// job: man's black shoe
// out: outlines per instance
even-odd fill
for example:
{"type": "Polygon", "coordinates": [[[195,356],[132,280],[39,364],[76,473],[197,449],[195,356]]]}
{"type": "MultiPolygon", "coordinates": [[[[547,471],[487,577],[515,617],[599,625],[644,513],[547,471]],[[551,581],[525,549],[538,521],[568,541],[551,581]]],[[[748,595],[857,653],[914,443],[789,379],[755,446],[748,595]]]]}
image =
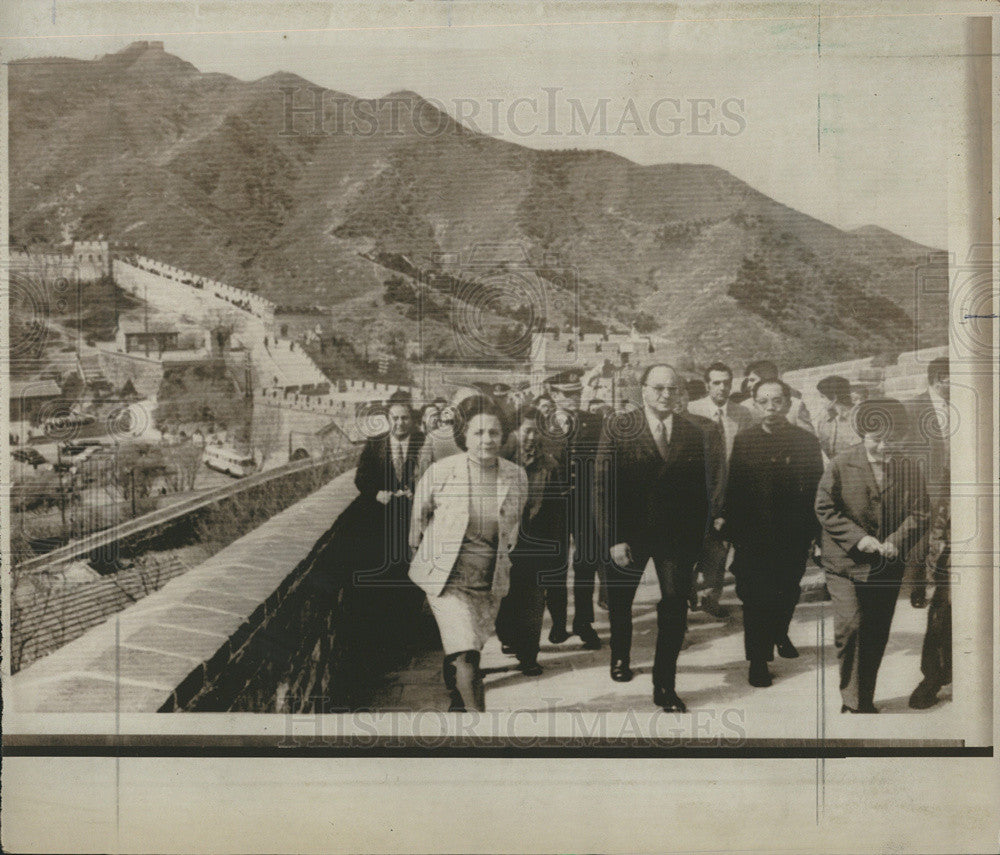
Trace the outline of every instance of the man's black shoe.
{"type": "Polygon", "coordinates": [[[783,658],[790,659],[798,658],[800,654],[797,649],[787,636],[786,636],[776,644],[778,654],[783,658]]]}
{"type": "Polygon", "coordinates": [[[543,668],[535,660],[530,662],[521,662],[518,667],[521,672],[526,676],[540,676],[543,672],[543,668]]]}
{"type": "Polygon", "coordinates": [[[622,660],[616,660],[612,662],[610,671],[611,679],[616,682],[630,682],[633,678],[633,673],[628,663],[622,660]]]}
{"type": "Polygon", "coordinates": [[[909,698],[908,705],[914,709],[926,709],[936,704],[939,701],[938,694],[940,687],[934,683],[924,679],[915,689],[909,698]]]}
{"type": "Polygon", "coordinates": [[[599,637],[596,632],[592,627],[588,626],[575,631],[583,643],[583,649],[588,650],[599,650],[601,647],[601,642],[599,637]]]}
{"type": "Polygon", "coordinates": [[[549,642],[555,644],[560,644],[566,641],[571,635],[566,631],[565,627],[553,627],[551,630],[548,637],[549,642]]]}
{"type": "Polygon", "coordinates": [[[660,707],[667,712],[673,712],[686,713],[687,709],[684,703],[677,695],[673,689],[655,688],[653,700],[655,705],[660,707]]]}
{"type": "Polygon", "coordinates": [[[730,612],[728,607],[722,605],[713,597],[707,596],[701,599],[700,609],[711,616],[718,618],[724,618],[728,617],[730,612]]]}
{"type": "Polygon", "coordinates": [[[876,714],[880,711],[873,705],[867,705],[856,709],[849,707],[846,705],[842,705],[841,713],[862,714],[876,714]]]}
{"type": "Polygon", "coordinates": [[[514,647],[508,644],[501,644],[501,652],[506,655],[514,655],[515,651],[514,647]]]}
{"type": "Polygon", "coordinates": [[[748,681],[751,686],[758,687],[768,687],[772,685],[773,681],[772,676],[769,671],[768,666],[766,661],[751,661],[749,668],[748,681]]]}

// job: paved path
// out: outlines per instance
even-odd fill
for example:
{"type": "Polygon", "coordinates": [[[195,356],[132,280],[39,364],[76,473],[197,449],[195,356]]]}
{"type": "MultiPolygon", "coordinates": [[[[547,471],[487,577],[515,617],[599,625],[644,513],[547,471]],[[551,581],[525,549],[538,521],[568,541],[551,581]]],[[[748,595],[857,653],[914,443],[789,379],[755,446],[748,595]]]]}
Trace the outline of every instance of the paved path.
{"type": "MultiPolygon", "coordinates": [[[[891,722],[901,722],[899,716],[841,716],[831,607],[820,598],[821,573],[814,568],[804,581],[805,595],[797,610],[790,635],[802,654],[795,660],[778,659],[771,665],[775,685],[766,689],[749,687],[744,657],[741,610],[732,588],[727,588],[722,603],[730,607],[730,618],[721,621],[701,612],[690,613],[685,647],[680,656],[677,689],[689,708],[714,734],[728,722],[744,728],[748,737],[809,739],[857,736],[862,721],[880,738],[946,738],[948,729],[956,730],[949,686],[942,693],[943,701],[929,711],[912,711],[907,704],[909,694],[920,680],[919,661],[927,611],[913,609],[905,596],[899,600],[889,645],[880,673],[876,702],[882,713],[906,713],[906,728],[891,728],[891,722]]],[[[487,710],[653,713],[651,675],[656,629],[656,603],[659,598],[654,575],[648,570],[636,599],[632,663],[636,676],[631,683],[620,684],[610,681],[607,613],[598,609],[596,627],[604,645],[602,651],[584,651],[575,637],[559,646],[548,643],[549,620],[546,616],[539,662],[546,671],[536,679],[523,676],[515,667],[515,658],[502,654],[496,637],[491,638],[483,652],[487,710]]],[[[448,700],[441,679],[441,652],[432,650],[416,657],[406,669],[393,672],[371,699],[371,708],[386,710],[447,710],[448,700]]]]}

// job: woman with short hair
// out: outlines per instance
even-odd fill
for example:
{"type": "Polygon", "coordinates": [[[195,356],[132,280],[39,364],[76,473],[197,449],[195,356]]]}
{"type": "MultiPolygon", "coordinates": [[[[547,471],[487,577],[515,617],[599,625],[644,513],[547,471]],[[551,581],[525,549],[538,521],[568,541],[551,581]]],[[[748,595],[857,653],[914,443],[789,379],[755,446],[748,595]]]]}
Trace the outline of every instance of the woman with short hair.
{"type": "Polygon", "coordinates": [[[456,411],[454,438],[461,452],[433,463],[417,484],[409,542],[414,552],[410,568],[410,579],[424,590],[440,632],[444,652],[443,677],[451,697],[450,711],[485,710],[480,658],[483,645],[492,634],[501,601],[509,591],[511,553],[517,541],[519,526],[528,494],[527,478],[522,467],[499,456],[508,431],[500,408],[487,397],[473,397],[461,402],[456,411]]]}
{"type": "Polygon", "coordinates": [[[821,478],[815,501],[815,511],[822,528],[822,558],[834,613],[835,645],[840,667],[841,713],[875,713],[874,696],[877,675],[886,646],[903,575],[904,557],[927,529],[929,510],[925,481],[915,461],[904,455],[904,443],[911,427],[906,407],[896,399],[884,398],[864,401],[855,413],[855,429],[863,441],[834,457],[821,478]]]}

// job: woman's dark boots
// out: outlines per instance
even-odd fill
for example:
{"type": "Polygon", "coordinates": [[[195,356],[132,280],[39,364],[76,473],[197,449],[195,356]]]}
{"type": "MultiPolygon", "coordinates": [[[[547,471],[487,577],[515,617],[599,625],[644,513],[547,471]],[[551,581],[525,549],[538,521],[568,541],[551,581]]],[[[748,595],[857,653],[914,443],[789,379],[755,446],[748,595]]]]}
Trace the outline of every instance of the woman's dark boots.
{"type": "Polygon", "coordinates": [[[465,711],[465,707],[461,693],[457,690],[455,660],[459,657],[464,656],[464,653],[445,655],[443,663],[443,677],[445,685],[449,693],[450,699],[449,712],[455,712],[465,711]]]}

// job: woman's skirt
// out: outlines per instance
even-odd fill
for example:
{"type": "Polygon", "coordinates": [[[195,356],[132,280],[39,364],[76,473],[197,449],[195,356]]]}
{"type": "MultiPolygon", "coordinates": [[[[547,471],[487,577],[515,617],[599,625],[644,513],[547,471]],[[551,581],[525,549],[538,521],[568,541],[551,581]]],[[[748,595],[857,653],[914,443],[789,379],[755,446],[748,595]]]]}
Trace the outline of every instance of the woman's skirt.
{"type": "Polygon", "coordinates": [[[491,590],[472,590],[449,583],[439,596],[428,598],[429,605],[438,626],[445,655],[468,650],[482,650],[487,640],[494,634],[495,624],[501,601],[491,590]]]}

